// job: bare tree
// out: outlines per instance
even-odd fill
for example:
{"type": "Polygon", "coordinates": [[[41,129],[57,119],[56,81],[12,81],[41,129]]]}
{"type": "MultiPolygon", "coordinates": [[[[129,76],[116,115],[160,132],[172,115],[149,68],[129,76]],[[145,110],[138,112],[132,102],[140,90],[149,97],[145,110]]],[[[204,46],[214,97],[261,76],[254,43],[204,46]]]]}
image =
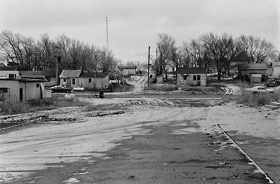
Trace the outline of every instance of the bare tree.
{"type": "Polygon", "coordinates": [[[203,41],[205,49],[209,51],[209,58],[214,61],[215,64],[217,69],[218,75],[218,80],[220,80],[223,75],[228,71],[233,57],[237,55],[239,51],[236,49],[233,37],[226,34],[224,34],[221,36],[215,35],[211,33],[201,37],[202,42],[203,41]]]}
{"type": "Polygon", "coordinates": [[[172,60],[176,57],[175,53],[176,54],[175,42],[174,38],[173,38],[167,34],[163,33],[165,34],[159,34],[159,40],[156,45],[157,45],[157,53],[158,51],[157,57],[155,63],[155,67],[157,75],[161,75],[165,70],[165,68],[167,65],[172,63],[172,60]]]}
{"type": "Polygon", "coordinates": [[[239,41],[241,42],[242,50],[249,56],[250,60],[249,62],[256,63],[261,63],[265,62],[270,63],[275,60],[277,59],[277,51],[272,43],[268,42],[265,40],[257,37],[251,36],[245,36],[243,35],[239,37],[239,41]]]}

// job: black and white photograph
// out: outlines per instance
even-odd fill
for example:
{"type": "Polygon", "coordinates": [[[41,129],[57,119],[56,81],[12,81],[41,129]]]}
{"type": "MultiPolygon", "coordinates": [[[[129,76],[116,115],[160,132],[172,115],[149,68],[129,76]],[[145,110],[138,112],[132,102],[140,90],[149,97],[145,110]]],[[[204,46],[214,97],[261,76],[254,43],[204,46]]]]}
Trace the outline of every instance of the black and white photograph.
{"type": "Polygon", "coordinates": [[[63,0],[0,0],[0,184],[275,184],[280,183],[280,0],[63,0]]]}

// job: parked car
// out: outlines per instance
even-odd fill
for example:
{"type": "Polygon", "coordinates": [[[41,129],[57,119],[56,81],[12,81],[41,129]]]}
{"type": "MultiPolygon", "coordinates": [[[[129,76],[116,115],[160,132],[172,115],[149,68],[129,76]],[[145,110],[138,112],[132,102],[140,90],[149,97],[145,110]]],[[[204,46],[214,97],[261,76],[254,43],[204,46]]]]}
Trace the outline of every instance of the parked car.
{"type": "Polygon", "coordinates": [[[70,93],[72,90],[72,88],[67,88],[63,86],[54,86],[50,88],[53,93],[57,92],[58,93],[70,93]]]}
{"type": "Polygon", "coordinates": [[[269,80],[265,83],[266,87],[275,87],[280,85],[280,81],[275,79],[271,79],[269,80]]]}
{"type": "Polygon", "coordinates": [[[256,86],[251,88],[247,88],[244,90],[255,94],[257,93],[262,94],[273,93],[274,92],[273,89],[267,88],[264,86],[256,86]]]}

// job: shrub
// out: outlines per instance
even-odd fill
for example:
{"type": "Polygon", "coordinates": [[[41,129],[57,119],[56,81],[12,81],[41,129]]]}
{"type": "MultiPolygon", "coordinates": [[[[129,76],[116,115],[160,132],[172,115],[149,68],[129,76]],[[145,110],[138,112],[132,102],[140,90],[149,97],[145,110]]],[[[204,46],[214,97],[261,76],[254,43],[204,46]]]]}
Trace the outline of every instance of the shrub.
{"type": "Polygon", "coordinates": [[[54,100],[50,98],[45,98],[43,99],[35,99],[28,101],[28,104],[31,106],[49,106],[54,104],[54,100]]]}
{"type": "Polygon", "coordinates": [[[265,94],[255,94],[248,92],[247,92],[243,90],[237,99],[237,103],[242,104],[253,106],[257,106],[269,104],[270,102],[277,101],[277,103],[280,99],[280,95],[279,93],[265,94]]]}
{"type": "Polygon", "coordinates": [[[4,114],[13,114],[24,113],[29,111],[30,107],[28,104],[20,103],[7,102],[3,102],[1,103],[0,104],[0,112],[4,114]]]}
{"type": "Polygon", "coordinates": [[[80,101],[75,98],[76,99],[69,99],[63,98],[58,97],[58,98],[38,99],[28,101],[28,103],[20,103],[4,102],[0,102],[0,113],[3,114],[17,114],[21,113],[34,112],[42,110],[48,110],[62,107],[79,106],[79,107],[89,105],[87,104],[89,103],[80,101]]]}

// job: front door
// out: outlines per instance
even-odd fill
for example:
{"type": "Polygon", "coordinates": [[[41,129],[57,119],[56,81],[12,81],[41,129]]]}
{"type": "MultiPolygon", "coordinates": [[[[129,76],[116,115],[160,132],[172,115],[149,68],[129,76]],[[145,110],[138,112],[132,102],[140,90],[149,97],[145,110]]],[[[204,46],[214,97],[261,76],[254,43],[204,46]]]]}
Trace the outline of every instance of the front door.
{"type": "Polygon", "coordinates": [[[21,88],[19,90],[20,100],[22,103],[23,99],[23,88],[21,88]]]}

